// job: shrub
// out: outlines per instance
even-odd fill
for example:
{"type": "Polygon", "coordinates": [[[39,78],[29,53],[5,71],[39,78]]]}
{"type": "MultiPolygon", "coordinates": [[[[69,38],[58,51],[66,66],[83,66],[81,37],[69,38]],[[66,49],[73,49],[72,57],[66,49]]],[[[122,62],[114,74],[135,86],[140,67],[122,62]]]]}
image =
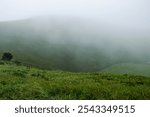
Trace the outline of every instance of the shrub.
{"type": "Polygon", "coordinates": [[[12,61],[10,60],[14,57],[13,56],[11,53],[7,52],[4,52],[6,53],[3,53],[2,58],[2,60],[7,61],[12,61]]]}

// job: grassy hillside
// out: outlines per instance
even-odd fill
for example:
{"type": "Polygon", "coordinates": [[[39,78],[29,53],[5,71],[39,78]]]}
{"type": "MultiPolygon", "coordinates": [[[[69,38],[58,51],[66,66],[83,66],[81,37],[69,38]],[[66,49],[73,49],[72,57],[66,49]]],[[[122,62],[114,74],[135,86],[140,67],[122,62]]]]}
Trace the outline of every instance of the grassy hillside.
{"type": "Polygon", "coordinates": [[[0,99],[150,99],[150,78],[142,76],[128,75],[127,74],[123,75],[116,75],[104,73],[96,72],[77,73],[73,72],[56,71],[44,70],[20,65],[20,66],[17,65],[13,63],[6,63],[1,62],[0,69],[0,99]]]}
{"type": "Polygon", "coordinates": [[[137,75],[150,76],[150,64],[148,63],[124,63],[120,64],[117,64],[107,68],[101,71],[114,74],[132,74],[137,75]]]}
{"type": "MultiPolygon", "coordinates": [[[[99,70],[106,66],[106,65],[110,63],[109,57],[106,56],[103,51],[100,51],[91,44],[91,45],[86,44],[76,43],[80,40],[87,39],[90,37],[87,35],[85,35],[80,32],[82,29],[78,31],[71,31],[69,27],[67,22],[59,23],[61,22],[56,22],[48,21],[40,23],[38,22],[34,22],[34,24],[32,20],[26,20],[28,21],[12,22],[0,23],[0,56],[1,56],[3,52],[10,52],[14,55],[14,59],[33,66],[42,68],[51,69],[57,69],[73,71],[90,71],[99,70]]],[[[76,29],[77,26],[72,26],[76,29]]]]}
{"type": "Polygon", "coordinates": [[[4,52],[10,52],[13,56],[13,61],[17,61],[21,62],[21,66],[11,62],[0,62],[0,99],[150,99],[150,66],[145,64],[139,64],[147,62],[150,60],[149,49],[149,41],[141,43],[135,43],[134,39],[139,41],[141,37],[133,38],[131,42],[125,40],[126,36],[120,35],[108,26],[94,22],[76,19],[74,18],[70,19],[66,18],[35,18],[31,19],[8,22],[0,22],[0,58],[4,52]],[[126,63],[130,61],[130,64],[117,64],[120,63],[126,63]],[[138,64],[132,64],[137,62],[138,64]],[[97,71],[103,71],[101,72],[95,72],[97,71]]]}
{"type": "MultiPolygon", "coordinates": [[[[54,18],[49,17],[45,18],[36,18],[17,21],[4,22],[0,22],[0,56],[5,52],[10,52],[14,55],[14,59],[22,62],[23,63],[31,65],[36,67],[56,70],[57,69],[69,71],[99,71],[111,65],[122,62],[141,62],[149,60],[150,56],[147,54],[149,49],[144,50],[140,49],[143,45],[138,46],[127,41],[120,41],[124,38],[122,37],[117,40],[117,36],[111,36],[115,34],[109,26],[105,26],[102,24],[98,24],[94,22],[84,20],[80,20],[75,18],[71,19],[67,18],[54,18]],[[137,52],[133,51],[136,47],[137,52]],[[111,31],[114,34],[110,34],[111,31]]],[[[144,47],[148,47],[144,43],[144,47]]]]}

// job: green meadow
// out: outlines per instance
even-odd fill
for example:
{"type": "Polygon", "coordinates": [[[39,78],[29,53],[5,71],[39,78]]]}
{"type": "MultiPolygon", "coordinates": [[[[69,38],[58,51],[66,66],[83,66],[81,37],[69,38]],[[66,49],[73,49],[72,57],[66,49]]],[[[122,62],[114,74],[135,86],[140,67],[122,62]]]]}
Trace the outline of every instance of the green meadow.
{"type": "Polygon", "coordinates": [[[116,100],[131,100],[150,99],[150,77],[148,77],[137,75],[127,75],[129,74],[116,75],[108,73],[102,72],[70,72],[55,70],[48,70],[40,69],[28,66],[14,64],[13,62],[1,62],[0,69],[0,99],[4,100],[5,99],[17,100],[22,99],[29,100],[52,100],[56,99],[69,100],[79,99],[84,100],[99,100],[103,99],[107,100],[109,99],[116,100]]]}

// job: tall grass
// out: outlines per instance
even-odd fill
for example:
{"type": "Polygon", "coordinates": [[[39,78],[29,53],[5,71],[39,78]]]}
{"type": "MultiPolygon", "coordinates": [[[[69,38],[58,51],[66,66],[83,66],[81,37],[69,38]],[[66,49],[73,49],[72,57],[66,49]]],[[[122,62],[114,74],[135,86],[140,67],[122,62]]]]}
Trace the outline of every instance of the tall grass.
{"type": "Polygon", "coordinates": [[[68,100],[77,99],[81,99],[85,100],[88,99],[90,100],[107,99],[105,100],[112,99],[118,100],[123,99],[127,100],[129,99],[133,99],[137,100],[142,99],[150,99],[150,78],[148,77],[132,75],[125,74],[123,75],[116,75],[105,73],[95,72],[83,73],[75,72],[53,71],[43,70],[30,67],[22,66],[18,66],[14,64],[4,64],[0,65],[0,99],[30,99],[35,100],[35,99],[39,100],[42,99],[46,100],[53,99],[70,99],[68,100]]]}

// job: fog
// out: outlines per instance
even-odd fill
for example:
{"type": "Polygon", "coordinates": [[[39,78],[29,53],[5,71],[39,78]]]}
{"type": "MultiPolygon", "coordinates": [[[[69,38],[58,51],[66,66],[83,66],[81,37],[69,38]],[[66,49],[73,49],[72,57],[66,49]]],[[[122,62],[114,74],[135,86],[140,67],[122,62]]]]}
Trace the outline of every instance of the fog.
{"type": "Polygon", "coordinates": [[[0,0],[0,21],[7,21],[14,20],[25,19],[37,16],[53,16],[73,17],[84,18],[85,20],[89,19],[94,20],[101,24],[102,23],[108,25],[113,25],[114,30],[120,28],[125,32],[126,30],[130,30],[135,33],[140,32],[141,32],[141,35],[148,36],[149,36],[150,26],[150,12],[149,14],[150,9],[149,7],[150,1],[148,0],[97,0],[0,0]]]}
{"type": "Polygon", "coordinates": [[[4,51],[11,51],[15,53],[21,53],[15,55],[22,60],[26,61],[26,60],[35,61],[35,55],[42,58],[38,59],[36,64],[44,60],[40,65],[48,64],[50,67],[49,60],[56,64],[51,65],[56,68],[74,70],[71,66],[76,67],[75,70],[83,70],[82,66],[87,70],[96,70],[101,69],[107,66],[121,62],[149,62],[150,56],[149,52],[150,48],[150,6],[149,8],[150,0],[0,0],[0,49],[4,51]],[[26,54],[30,53],[25,60],[19,56],[22,54],[26,54]],[[64,62],[67,58],[68,63],[64,62]],[[68,66],[65,64],[69,64],[68,66]]]}

